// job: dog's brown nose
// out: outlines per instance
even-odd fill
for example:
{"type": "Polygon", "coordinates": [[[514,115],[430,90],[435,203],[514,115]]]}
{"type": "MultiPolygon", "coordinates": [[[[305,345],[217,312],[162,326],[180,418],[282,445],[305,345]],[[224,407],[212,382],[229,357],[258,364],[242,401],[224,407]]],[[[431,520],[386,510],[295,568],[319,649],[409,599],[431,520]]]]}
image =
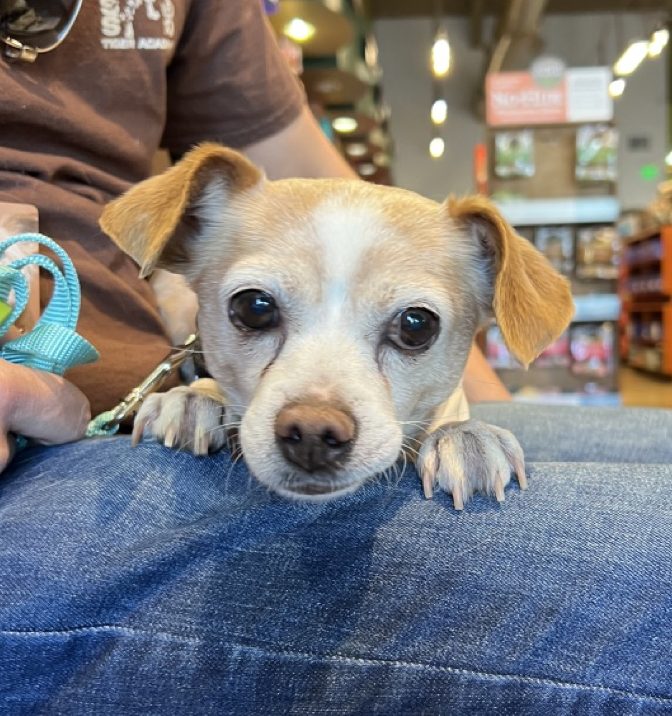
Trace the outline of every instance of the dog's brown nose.
{"type": "Polygon", "coordinates": [[[285,407],[278,414],[275,424],[276,438],[285,458],[310,473],[323,469],[339,467],[351,448],[356,430],[355,419],[347,411],[325,404],[297,403],[285,407]]]}

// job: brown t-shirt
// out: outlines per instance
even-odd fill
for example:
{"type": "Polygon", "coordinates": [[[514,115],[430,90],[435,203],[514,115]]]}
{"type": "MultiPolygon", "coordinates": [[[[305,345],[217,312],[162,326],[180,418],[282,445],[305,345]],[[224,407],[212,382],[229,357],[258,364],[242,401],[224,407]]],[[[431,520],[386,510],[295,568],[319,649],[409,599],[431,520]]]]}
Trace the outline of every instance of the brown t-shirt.
{"type": "Polygon", "coordinates": [[[137,266],[117,249],[96,225],[103,204],[149,174],[152,158],[159,145],[179,154],[200,141],[212,140],[240,148],[278,132],[298,116],[304,101],[302,91],[281,57],[258,0],[98,0],[85,3],[71,33],[59,48],[39,57],[34,64],[0,62],[0,201],[35,204],[40,211],[40,230],[58,241],[69,253],[79,273],[83,296],[79,331],[96,346],[102,357],[96,364],[74,368],[67,376],[89,396],[95,414],[116,404],[170,349],[149,284],[139,279],[137,266]]]}

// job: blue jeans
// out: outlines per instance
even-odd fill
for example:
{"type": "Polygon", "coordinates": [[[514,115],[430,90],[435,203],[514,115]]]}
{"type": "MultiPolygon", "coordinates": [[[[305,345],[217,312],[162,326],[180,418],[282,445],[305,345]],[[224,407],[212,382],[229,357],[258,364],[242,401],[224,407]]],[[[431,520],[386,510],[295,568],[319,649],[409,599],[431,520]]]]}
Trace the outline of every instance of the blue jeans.
{"type": "Polygon", "coordinates": [[[457,514],[448,495],[439,492],[428,502],[411,467],[399,480],[375,482],[347,497],[322,505],[292,503],[271,495],[225,453],[199,459],[147,442],[132,450],[124,437],[23,452],[0,480],[0,709],[1,713],[96,714],[417,714],[672,714],[672,412],[493,405],[476,408],[477,415],[514,428],[528,454],[529,491],[509,485],[504,505],[478,496],[457,514]]]}

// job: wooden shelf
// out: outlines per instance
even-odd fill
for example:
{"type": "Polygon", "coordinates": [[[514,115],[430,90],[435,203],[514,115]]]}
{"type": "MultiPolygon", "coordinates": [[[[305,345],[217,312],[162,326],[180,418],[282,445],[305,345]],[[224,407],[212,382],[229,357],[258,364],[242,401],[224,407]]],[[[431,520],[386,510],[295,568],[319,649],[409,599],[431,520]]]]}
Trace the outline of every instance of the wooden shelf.
{"type": "Polygon", "coordinates": [[[662,348],[662,342],[660,339],[658,340],[639,338],[630,338],[630,343],[633,344],[644,347],[662,348]]]}
{"type": "MultiPolygon", "coordinates": [[[[651,229],[625,239],[622,270],[619,279],[619,290],[622,301],[622,318],[621,353],[629,365],[667,376],[672,376],[672,225],[651,229]],[[638,257],[636,247],[647,242],[660,242],[659,256],[638,257]],[[656,291],[634,293],[631,288],[634,280],[657,279],[656,291]],[[648,334],[657,338],[646,338],[648,334]]],[[[643,247],[641,253],[648,254],[648,247],[643,247]]]]}
{"type": "Polygon", "coordinates": [[[646,240],[658,236],[661,232],[661,227],[657,227],[648,229],[642,231],[629,237],[624,238],[624,244],[628,245],[646,240]]]}
{"type": "Polygon", "coordinates": [[[661,312],[664,307],[668,302],[664,300],[659,301],[654,301],[643,303],[633,303],[629,308],[630,313],[638,313],[661,312]]]}
{"type": "Polygon", "coordinates": [[[648,259],[644,259],[631,262],[629,265],[630,270],[635,269],[646,267],[658,267],[661,262],[661,258],[652,258],[648,259]]]}

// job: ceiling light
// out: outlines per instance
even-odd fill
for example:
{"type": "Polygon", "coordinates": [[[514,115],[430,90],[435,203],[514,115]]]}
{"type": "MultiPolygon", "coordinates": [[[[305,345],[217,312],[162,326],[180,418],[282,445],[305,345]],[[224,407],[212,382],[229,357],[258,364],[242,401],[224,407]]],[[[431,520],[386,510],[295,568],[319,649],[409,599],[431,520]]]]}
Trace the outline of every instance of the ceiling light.
{"type": "Polygon", "coordinates": [[[443,155],[445,148],[445,143],[443,139],[439,137],[436,137],[431,140],[429,147],[429,152],[432,158],[439,158],[443,155]]]}
{"type": "Polygon", "coordinates": [[[348,116],[341,116],[333,119],[332,123],[333,129],[337,132],[345,134],[354,132],[358,126],[357,120],[355,118],[348,116]]]}
{"type": "Polygon", "coordinates": [[[296,16],[284,25],[282,33],[291,39],[299,43],[303,43],[308,41],[314,36],[316,29],[314,25],[296,16]]]}
{"type": "Polygon", "coordinates": [[[431,111],[431,118],[432,122],[436,125],[440,125],[444,123],[446,119],[447,115],[447,102],[443,99],[438,99],[432,104],[431,111]]]}
{"type": "Polygon", "coordinates": [[[669,39],[669,32],[667,28],[660,28],[653,33],[650,39],[648,47],[648,54],[651,58],[659,56],[668,43],[669,39]]]}
{"type": "Polygon", "coordinates": [[[626,81],[622,78],[618,78],[613,80],[609,83],[608,90],[609,96],[612,98],[616,98],[621,97],[623,93],[626,86],[626,81]]]}
{"type": "Polygon", "coordinates": [[[367,145],[361,142],[353,142],[345,145],[345,151],[349,156],[354,158],[361,157],[366,155],[368,151],[367,145]]]}
{"type": "Polygon", "coordinates": [[[672,166],[672,151],[671,151],[666,155],[665,160],[665,164],[668,166],[672,166]]]}
{"type": "Polygon", "coordinates": [[[436,35],[431,52],[431,57],[432,73],[437,77],[443,77],[447,75],[451,66],[451,50],[447,34],[444,30],[439,30],[436,35]]]}
{"type": "Polygon", "coordinates": [[[378,45],[375,37],[371,32],[365,36],[364,45],[364,58],[366,65],[370,68],[378,69],[378,58],[379,54],[378,45]]]}
{"type": "Polygon", "coordinates": [[[626,76],[632,74],[646,57],[649,49],[649,41],[642,40],[631,43],[622,54],[615,63],[613,67],[614,73],[619,76],[626,76]]]}
{"type": "Polygon", "coordinates": [[[357,166],[358,173],[362,176],[371,176],[375,174],[377,170],[376,166],[373,163],[368,162],[362,163],[357,166]]]}

